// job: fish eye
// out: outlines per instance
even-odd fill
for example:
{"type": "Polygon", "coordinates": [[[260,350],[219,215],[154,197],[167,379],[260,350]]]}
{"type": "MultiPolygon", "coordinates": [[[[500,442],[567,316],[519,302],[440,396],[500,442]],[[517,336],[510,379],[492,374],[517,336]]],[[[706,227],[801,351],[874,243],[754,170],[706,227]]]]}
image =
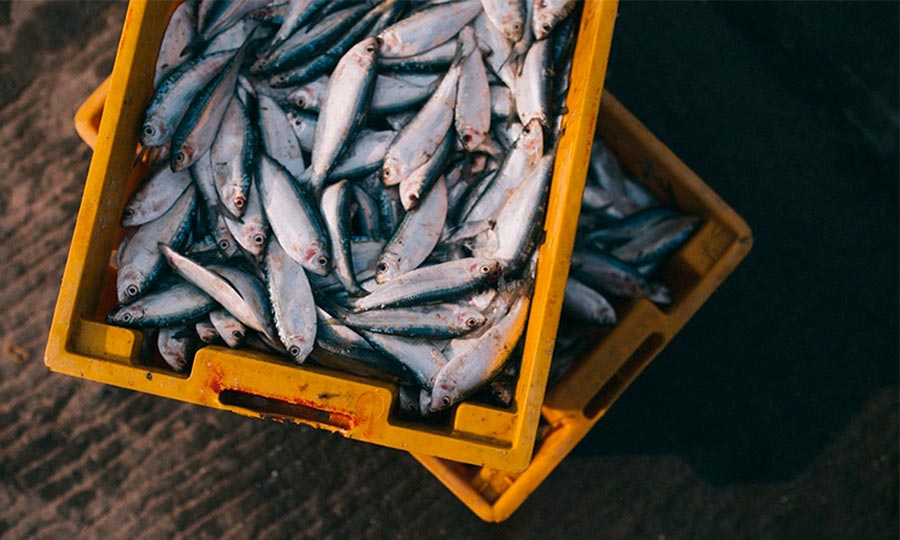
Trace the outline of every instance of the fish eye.
{"type": "Polygon", "coordinates": [[[143,133],[148,136],[150,136],[154,135],[155,131],[155,129],[150,125],[145,125],[143,129],[143,133]]]}
{"type": "Polygon", "coordinates": [[[301,108],[304,108],[306,104],[306,100],[304,97],[300,96],[295,99],[297,106],[301,108]]]}
{"type": "Polygon", "coordinates": [[[416,203],[418,200],[418,196],[415,194],[413,193],[408,195],[408,200],[412,203],[416,203]]]}
{"type": "Polygon", "coordinates": [[[183,163],[184,162],[186,158],[183,152],[179,151],[175,156],[175,160],[179,163],[183,163]]]}
{"type": "Polygon", "coordinates": [[[552,29],[552,25],[548,22],[547,22],[542,25],[542,29],[546,32],[550,32],[552,29]]]}
{"type": "Polygon", "coordinates": [[[223,239],[218,244],[219,248],[223,251],[227,251],[229,249],[230,245],[228,241],[223,239]]]}
{"type": "Polygon", "coordinates": [[[491,272],[491,267],[488,265],[482,265],[479,270],[483,274],[487,274],[491,272]]]}
{"type": "Polygon", "coordinates": [[[239,209],[244,207],[245,202],[243,197],[237,196],[239,197],[235,197],[234,201],[235,207],[239,209]]]}
{"type": "Polygon", "coordinates": [[[472,138],[472,136],[471,135],[467,133],[462,136],[462,142],[467,145],[468,144],[471,142],[472,138]]]}
{"type": "Polygon", "coordinates": [[[126,312],[121,315],[121,320],[125,323],[129,323],[132,319],[132,318],[131,314],[126,312]]]}
{"type": "Polygon", "coordinates": [[[530,129],[527,125],[523,128],[522,133],[527,135],[531,133],[531,131],[530,129]]]}
{"type": "Polygon", "coordinates": [[[131,218],[134,214],[134,210],[130,208],[128,208],[123,212],[123,216],[126,218],[131,218]]]}
{"type": "Polygon", "coordinates": [[[376,267],[376,270],[381,273],[386,272],[388,268],[385,262],[379,262],[376,267]]]}
{"type": "Polygon", "coordinates": [[[325,267],[328,263],[328,258],[324,256],[320,256],[316,261],[316,263],[320,266],[325,267]]]}
{"type": "Polygon", "coordinates": [[[234,330],[232,333],[233,337],[239,340],[243,339],[244,338],[244,334],[239,330],[234,330]]]}
{"type": "Polygon", "coordinates": [[[391,176],[391,172],[390,169],[385,169],[383,170],[383,174],[386,178],[387,177],[391,176]]]}
{"type": "Polygon", "coordinates": [[[300,352],[300,350],[298,346],[294,345],[289,348],[288,351],[290,355],[290,356],[295,357],[299,356],[300,352]]]}
{"type": "Polygon", "coordinates": [[[368,53],[374,53],[375,51],[375,47],[372,45],[365,47],[365,51],[368,53]]]}
{"type": "Polygon", "coordinates": [[[473,317],[469,317],[465,322],[466,326],[472,328],[478,326],[478,320],[473,317]]]}
{"type": "Polygon", "coordinates": [[[126,293],[129,297],[136,296],[139,292],[139,288],[135,285],[129,285],[126,289],[126,293]]]}
{"type": "Polygon", "coordinates": [[[380,48],[383,44],[383,39],[377,36],[373,37],[373,39],[375,46],[375,47],[380,48]]]}
{"type": "Polygon", "coordinates": [[[258,245],[262,245],[265,241],[265,237],[261,234],[256,234],[253,238],[254,243],[258,245]]]}
{"type": "Polygon", "coordinates": [[[448,396],[443,396],[441,399],[441,404],[445,407],[449,407],[452,403],[452,399],[448,396]]]}

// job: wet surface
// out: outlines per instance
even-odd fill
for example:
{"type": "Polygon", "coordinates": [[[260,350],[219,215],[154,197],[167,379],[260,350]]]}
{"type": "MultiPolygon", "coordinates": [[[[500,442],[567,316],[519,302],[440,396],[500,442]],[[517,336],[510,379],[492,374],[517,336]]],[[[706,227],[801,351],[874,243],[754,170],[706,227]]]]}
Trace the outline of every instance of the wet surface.
{"type": "Polygon", "coordinates": [[[753,252],[564,462],[505,525],[485,525],[410,456],[304,427],[256,420],[48,373],[40,361],[90,158],[70,122],[77,107],[111,70],[125,5],[32,1],[0,4],[0,228],[4,255],[0,268],[0,395],[0,533],[2,538],[256,538],[558,537],[563,538],[895,538],[897,529],[898,339],[897,3],[624,3],[619,12],[607,87],[750,224],[756,239],[753,252]]]}

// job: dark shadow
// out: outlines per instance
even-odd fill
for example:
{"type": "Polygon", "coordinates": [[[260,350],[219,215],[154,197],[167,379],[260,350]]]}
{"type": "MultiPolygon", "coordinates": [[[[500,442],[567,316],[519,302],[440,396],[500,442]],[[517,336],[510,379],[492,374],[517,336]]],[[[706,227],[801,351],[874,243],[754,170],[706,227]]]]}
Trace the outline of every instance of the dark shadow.
{"type": "MultiPolygon", "coordinates": [[[[704,480],[715,484],[779,481],[795,478],[832,442],[877,390],[898,385],[898,213],[897,122],[898,10],[896,4],[793,3],[705,4],[622,2],[606,86],[750,223],[756,241],[750,256],[602,419],[576,450],[576,454],[676,454],[689,463],[704,480]]],[[[896,436],[897,426],[885,426],[885,437],[896,436]]]]}

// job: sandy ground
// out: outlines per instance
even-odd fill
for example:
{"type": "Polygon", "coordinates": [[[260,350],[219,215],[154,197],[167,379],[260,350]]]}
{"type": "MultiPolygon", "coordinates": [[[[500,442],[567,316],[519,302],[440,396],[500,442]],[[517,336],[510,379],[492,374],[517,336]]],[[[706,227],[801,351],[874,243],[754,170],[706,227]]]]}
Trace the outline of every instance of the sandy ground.
{"type": "Polygon", "coordinates": [[[750,221],[758,241],[751,257],[575,451],[505,525],[483,524],[408,455],[292,425],[263,422],[48,373],[41,358],[90,157],[70,123],[77,106],[110,71],[125,10],[123,4],[27,1],[0,5],[0,302],[0,532],[2,539],[115,538],[407,538],[411,537],[584,538],[896,538],[897,526],[897,392],[896,5],[824,9],[786,6],[622,5],[610,73],[611,89],[750,221]],[[818,18],[848,29],[821,40],[804,24],[818,18]],[[879,51],[853,50],[866,41],[862,27],[886,39],[879,51]],[[765,17],[771,34],[783,37],[779,50],[755,24],[765,17]],[[796,73],[811,57],[819,65],[796,73]]]}

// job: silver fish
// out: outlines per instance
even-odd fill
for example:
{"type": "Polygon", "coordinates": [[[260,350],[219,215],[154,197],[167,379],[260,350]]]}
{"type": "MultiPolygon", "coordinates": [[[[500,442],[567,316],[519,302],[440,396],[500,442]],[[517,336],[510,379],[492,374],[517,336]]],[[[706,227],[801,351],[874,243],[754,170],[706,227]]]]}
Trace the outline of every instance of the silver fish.
{"type": "Polygon", "coordinates": [[[246,336],[247,332],[246,327],[239,320],[223,309],[210,311],[209,315],[210,321],[216,331],[217,335],[223,339],[228,347],[233,348],[240,346],[246,336]]]}
{"type": "Polygon", "coordinates": [[[464,0],[464,1],[435,6],[421,11],[394,24],[378,34],[382,42],[381,55],[386,58],[408,57],[420,54],[439,46],[453,37],[482,10],[478,0],[464,0]]]}
{"type": "Polygon", "coordinates": [[[258,99],[259,121],[262,146],[269,155],[284,166],[287,171],[296,177],[306,168],[299,142],[289,120],[287,115],[274,99],[264,94],[259,94],[258,99]]]}
{"type": "Polygon", "coordinates": [[[542,40],[547,37],[557,24],[570,15],[576,4],[576,0],[541,0],[535,2],[532,23],[533,32],[538,40],[542,40]]]}
{"type": "Polygon", "coordinates": [[[111,323],[134,327],[147,326],[168,326],[186,323],[203,315],[214,307],[215,303],[208,295],[189,283],[183,281],[174,285],[160,289],[145,295],[130,304],[118,307],[107,316],[107,321],[111,323]]]}
{"type": "Polygon", "coordinates": [[[392,308],[355,313],[349,313],[341,317],[344,324],[372,332],[393,335],[438,340],[459,337],[475,330],[484,325],[486,318],[479,310],[464,304],[438,304],[429,306],[415,306],[407,308],[392,308]]]}
{"type": "Polygon", "coordinates": [[[342,180],[324,189],[321,202],[322,213],[327,231],[330,237],[335,268],[339,280],[350,294],[358,296],[365,293],[356,281],[352,260],[349,206],[352,187],[347,180],[342,180]]]}
{"type": "Polygon", "coordinates": [[[470,54],[463,59],[457,91],[455,120],[456,130],[464,148],[470,152],[474,151],[486,138],[490,129],[491,121],[491,92],[487,77],[487,73],[480,51],[476,48],[474,30],[470,27],[466,27],[460,33],[460,40],[464,43],[463,48],[470,49],[470,54]]]}
{"type": "Polygon", "coordinates": [[[262,154],[259,164],[258,188],[265,213],[273,233],[289,256],[312,272],[322,275],[327,274],[331,267],[330,250],[327,236],[315,210],[307,199],[307,196],[299,191],[289,173],[279,164],[267,156],[262,154]]]}
{"type": "Polygon", "coordinates": [[[266,256],[266,273],[269,296],[274,314],[274,318],[278,335],[293,360],[298,363],[303,363],[311,352],[316,341],[317,319],[315,303],[311,287],[304,268],[293,260],[284,250],[278,242],[273,240],[270,244],[266,256]]]}
{"type": "Polygon", "coordinates": [[[235,218],[242,216],[245,211],[252,179],[252,172],[255,149],[254,130],[244,106],[237,97],[233,95],[226,109],[209,152],[214,179],[219,199],[226,210],[235,218]]]}
{"type": "Polygon", "coordinates": [[[515,300],[508,312],[479,337],[472,339],[473,343],[458,355],[448,359],[447,363],[436,376],[429,408],[433,413],[450,407],[471,394],[499,373],[525,329],[530,301],[529,296],[525,295],[515,300]]]}
{"type": "Polygon", "coordinates": [[[495,260],[474,257],[456,260],[421,268],[405,273],[378,287],[368,295],[352,302],[352,306],[357,312],[377,308],[400,307],[419,304],[434,300],[446,301],[464,294],[476,288],[480,285],[493,282],[498,277],[499,265],[495,260]]]}
{"type": "Polygon", "coordinates": [[[182,65],[158,85],[153,97],[146,109],[140,135],[141,144],[146,147],[154,147],[163,145],[170,141],[178,125],[194,98],[221,70],[232,58],[232,52],[219,52],[192,60],[182,65]]]}
{"type": "Polygon", "coordinates": [[[185,47],[195,38],[197,21],[194,2],[182,2],[175,10],[171,16],[163,38],[156,64],[154,82],[154,88],[158,87],[160,82],[186,61],[188,60],[188,55],[184,54],[185,47]]]}
{"type": "Polygon", "coordinates": [[[363,121],[374,86],[375,76],[375,61],[380,43],[376,38],[367,38],[350,49],[339,61],[329,81],[328,93],[323,103],[312,152],[312,173],[310,182],[315,193],[321,192],[325,179],[351,140],[351,135],[356,131],[363,121]]]}
{"type": "Polygon", "coordinates": [[[416,208],[408,212],[388,243],[377,263],[375,276],[377,283],[384,283],[416,268],[425,261],[438,242],[446,220],[447,210],[447,193],[445,181],[441,178],[416,208]]]}
{"type": "Polygon", "coordinates": [[[191,182],[191,175],[186,172],[173,172],[167,167],[162,167],[150,175],[132,195],[127,203],[123,212],[122,227],[132,227],[144,224],[160,217],[174,204],[191,182]]]}
{"type": "Polygon", "coordinates": [[[539,40],[534,43],[526,54],[521,73],[517,82],[515,90],[515,98],[518,115],[522,125],[528,125],[532,119],[538,119],[546,129],[549,125],[549,82],[552,78],[550,55],[551,50],[548,40],[539,40]]]}
{"type": "Polygon", "coordinates": [[[485,13],[493,25],[510,41],[514,43],[522,39],[525,26],[525,7],[522,0],[482,0],[482,5],[485,13]]]}
{"type": "Polygon", "coordinates": [[[213,78],[194,98],[178,125],[172,137],[171,167],[175,172],[189,167],[211,147],[235,90],[239,70],[250,41],[248,40],[220,73],[213,78]]]}
{"type": "Polygon", "coordinates": [[[603,295],[574,278],[570,276],[567,281],[565,288],[563,310],[591,324],[602,326],[615,324],[617,320],[615,311],[603,295]]]}
{"type": "Polygon", "coordinates": [[[423,164],[433,155],[445,138],[453,120],[457,89],[461,68],[458,63],[449,70],[434,93],[421,110],[399,133],[389,148],[384,160],[382,176],[387,185],[398,183],[423,164]]]}
{"type": "Polygon", "coordinates": [[[265,247],[268,236],[269,225],[262,210],[260,196],[257,191],[252,185],[247,194],[247,200],[244,213],[240,220],[234,220],[227,216],[223,216],[227,227],[232,236],[245,251],[257,257],[261,256],[265,247]]]}
{"type": "Polygon", "coordinates": [[[175,326],[173,327],[161,328],[157,337],[157,345],[161,356],[166,363],[175,371],[179,373],[185,371],[192,360],[196,347],[195,339],[190,330],[183,326],[175,326]]]}
{"type": "Polygon", "coordinates": [[[165,264],[157,246],[160,242],[169,243],[180,248],[187,239],[192,217],[195,207],[195,190],[189,186],[172,207],[163,216],[140,227],[120,252],[120,263],[117,273],[117,295],[119,303],[124,304],[146,292],[165,264]]]}

